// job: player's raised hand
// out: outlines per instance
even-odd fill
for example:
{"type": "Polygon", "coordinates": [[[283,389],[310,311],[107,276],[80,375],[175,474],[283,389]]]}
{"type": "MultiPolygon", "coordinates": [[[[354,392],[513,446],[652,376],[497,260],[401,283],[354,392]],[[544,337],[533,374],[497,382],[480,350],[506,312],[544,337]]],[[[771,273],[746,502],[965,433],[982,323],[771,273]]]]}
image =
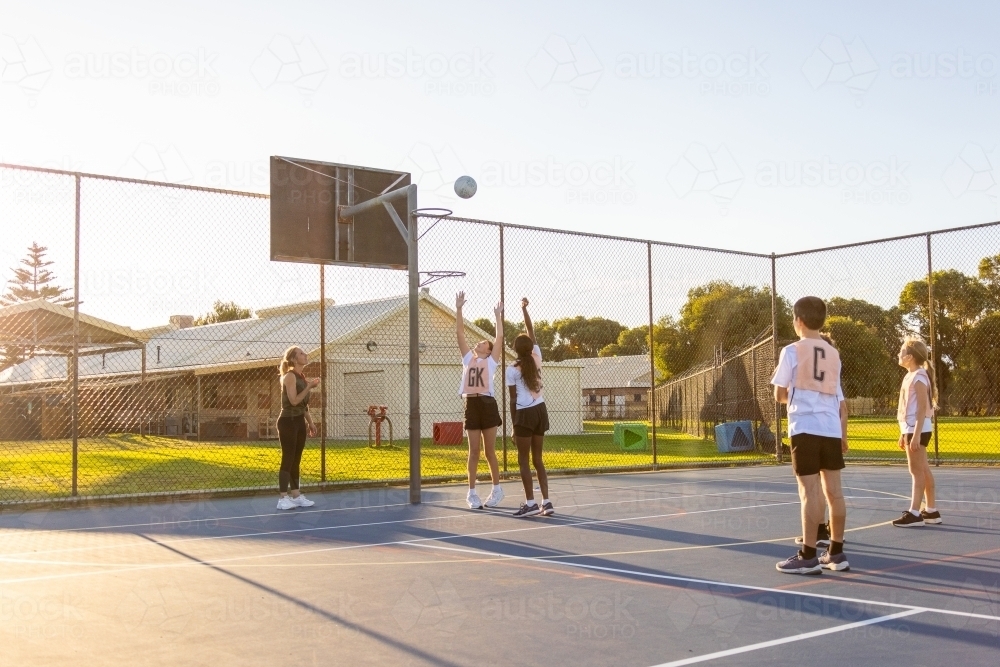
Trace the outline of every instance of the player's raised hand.
{"type": "Polygon", "coordinates": [[[456,295],[456,310],[460,310],[466,302],[465,291],[459,291],[456,295]]]}
{"type": "Polygon", "coordinates": [[[524,296],[521,301],[521,305],[522,309],[526,309],[528,307],[529,303],[528,299],[524,296]]]}
{"type": "Polygon", "coordinates": [[[498,302],[494,309],[494,314],[498,319],[502,316],[503,312],[503,302],[498,302]]]}

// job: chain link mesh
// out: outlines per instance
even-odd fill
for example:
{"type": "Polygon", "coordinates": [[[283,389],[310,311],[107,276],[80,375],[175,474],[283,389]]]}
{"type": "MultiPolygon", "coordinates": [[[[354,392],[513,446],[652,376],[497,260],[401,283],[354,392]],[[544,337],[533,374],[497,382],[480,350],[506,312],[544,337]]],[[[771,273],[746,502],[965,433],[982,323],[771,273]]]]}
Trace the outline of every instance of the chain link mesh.
{"type": "MultiPolygon", "coordinates": [[[[322,379],[309,404],[317,433],[307,441],[300,474],[302,485],[395,483],[409,479],[408,286],[406,271],[269,262],[269,202],[265,196],[0,166],[0,216],[9,231],[3,254],[5,281],[0,315],[0,503],[82,496],[109,496],[276,487],[280,456],[275,423],[281,406],[278,364],[288,347],[299,346],[309,355],[305,375],[322,379]],[[73,320],[77,210],[79,215],[79,322],[73,320]]],[[[514,360],[512,341],[524,328],[520,303],[526,297],[543,359],[544,392],[551,423],[544,448],[550,471],[646,469],[676,465],[728,465],[774,461],[778,441],[787,445],[787,424],[773,402],[770,380],[779,348],[792,340],[791,303],[809,293],[829,302],[828,332],[842,352],[852,460],[903,462],[894,411],[902,371],[895,358],[904,335],[917,334],[934,343],[940,402],[933,453],[942,462],[996,463],[1000,458],[1000,393],[992,379],[1000,369],[1000,224],[779,256],[695,248],[457,218],[421,217],[420,270],[459,272],[420,289],[421,476],[429,480],[461,479],[466,473],[467,448],[462,435],[461,358],[456,337],[455,293],[465,291],[465,333],[470,345],[494,337],[493,307],[505,301],[504,359],[492,382],[504,422],[497,435],[497,452],[503,475],[518,472],[503,368],[514,360]],[[934,307],[929,309],[928,266],[933,274],[934,307]]],[[[488,477],[486,461],[480,458],[479,476],[488,477]]]]}

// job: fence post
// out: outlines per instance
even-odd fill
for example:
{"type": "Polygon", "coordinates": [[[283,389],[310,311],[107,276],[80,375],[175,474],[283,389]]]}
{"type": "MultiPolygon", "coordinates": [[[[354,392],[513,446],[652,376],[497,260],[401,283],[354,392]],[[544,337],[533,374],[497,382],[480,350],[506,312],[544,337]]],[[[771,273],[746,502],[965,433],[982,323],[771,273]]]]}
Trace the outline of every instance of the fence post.
{"type": "MultiPolygon", "coordinates": [[[[932,236],[929,232],[926,236],[927,262],[928,306],[929,338],[931,346],[931,364],[934,371],[934,390],[938,391],[939,384],[938,377],[938,343],[936,339],[935,314],[933,291],[932,256],[932,236]]],[[[940,466],[938,431],[938,422],[937,411],[932,410],[932,415],[934,438],[935,466],[940,466]]]]}
{"type": "MultiPolygon", "coordinates": [[[[502,405],[501,415],[502,421],[502,436],[503,470],[505,474],[508,470],[507,437],[507,388],[505,384],[505,375],[503,371],[506,367],[506,337],[507,333],[505,329],[501,340],[502,350],[502,361],[501,365],[502,373],[501,389],[502,405]]],[[[505,261],[504,238],[504,227],[503,223],[499,223],[500,265],[500,300],[506,308],[505,293],[505,261]]]]}
{"type": "Polygon", "coordinates": [[[81,177],[78,173],[74,175],[75,181],[75,217],[74,240],[74,306],[73,339],[72,386],[72,469],[71,496],[78,496],[78,447],[79,425],[79,341],[80,267],[81,202],[81,177]]]}
{"type": "Polygon", "coordinates": [[[656,426],[657,414],[656,405],[655,372],[654,337],[653,303],[652,269],[651,252],[651,242],[647,242],[647,267],[649,330],[649,350],[650,372],[649,406],[652,435],[652,446],[653,468],[657,469],[658,464],[657,449],[657,435],[656,426]]]}
{"type": "MultiPolygon", "coordinates": [[[[777,323],[776,273],[776,256],[772,251],[771,256],[771,317],[772,339],[772,349],[773,363],[776,368],[779,354],[778,346],[777,323]]],[[[775,435],[776,450],[775,454],[777,463],[782,463],[782,450],[781,419],[780,404],[774,400],[774,413],[775,435]]]]}
{"type": "Polygon", "coordinates": [[[327,388],[326,355],[325,345],[326,341],[326,319],[325,314],[326,308],[325,285],[325,265],[319,265],[320,273],[320,352],[321,398],[322,402],[321,411],[321,431],[320,435],[321,459],[321,482],[326,482],[326,435],[328,423],[327,418],[327,388]]]}

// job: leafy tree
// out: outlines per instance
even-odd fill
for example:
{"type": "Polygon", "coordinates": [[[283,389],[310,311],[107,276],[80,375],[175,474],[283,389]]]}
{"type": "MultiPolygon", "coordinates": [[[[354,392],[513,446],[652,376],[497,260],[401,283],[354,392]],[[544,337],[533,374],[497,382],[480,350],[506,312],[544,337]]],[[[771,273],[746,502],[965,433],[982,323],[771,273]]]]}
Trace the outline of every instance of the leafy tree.
{"type": "Polygon", "coordinates": [[[13,268],[14,278],[8,281],[9,286],[6,294],[0,297],[0,304],[5,306],[36,299],[43,298],[55,304],[64,305],[73,303],[73,298],[65,295],[70,289],[57,287],[54,283],[55,275],[45,267],[51,266],[53,262],[45,260],[45,254],[48,249],[33,242],[28,249],[28,256],[20,261],[21,266],[13,268]]]}
{"type": "MultiPolygon", "coordinates": [[[[939,386],[943,394],[950,381],[951,371],[965,346],[967,337],[988,304],[989,298],[987,289],[977,278],[966,275],[954,269],[933,272],[935,311],[935,326],[939,358],[943,361],[939,368],[939,386]]],[[[929,340],[928,291],[927,279],[909,282],[900,293],[900,308],[904,316],[924,338],[929,340]]]]}
{"type": "Polygon", "coordinates": [[[614,343],[606,346],[599,351],[599,356],[603,357],[647,354],[649,349],[648,343],[649,337],[649,330],[648,326],[640,326],[630,329],[625,329],[619,335],[618,340],[614,343]]]}
{"type": "Polygon", "coordinates": [[[1000,413],[1000,384],[996,380],[1000,375],[1000,312],[995,312],[981,318],[969,333],[966,346],[956,359],[953,384],[948,393],[948,403],[964,415],[972,412],[994,416],[1000,413]]]}
{"type": "Polygon", "coordinates": [[[886,309],[861,299],[834,297],[827,301],[828,317],[845,317],[871,328],[881,340],[889,357],[895,357],[905,333],[902,320],[902,313],[898,307],[886,309]]]}
{"type": "MultiPolygon", "coordinates": [[[[505,319],[504,324],[505,340],[508,347],[512,342],[514,337],[523,331],[523,326],[505,319]]],[[[487,318],[478,318],[471,323],[486,332],[492,336],[496,335],[494,320],[487,318]]]]}
{"type": "Polygon", "coordinates": [[[552,324],[559,338],[559,342],[566,347],[566,358],[582,358],[597,357],[601,349],[616,342],[619,336],[625,327],[618,322],[601,317],[588,318],[583,316],[555,320],[552,324]]]}
{"type": "Polygon", "coordinates": [[[842,367],[841,381],[845,396],[849,398],[864,397],[886,400],[895,397],[903,372],[886,352],[884,342],[876,329],[854,319],[836,315],[828,317],[826,327],[841,355],[842,367]]]}
{"type": "MultiPolygon", "coordinates": [[[[739,286],[726,281],[713,281],[689,290],[687,300],[681,310],[681,319],[664,318],[653,328],[657,366],[666,377],[681,373],[696,364],[712,358],[719,347],[728,352],[738,349],[751,341],[754,336],[771,326],[771,289],[751,286],[739,286]]],[[[790,303],[780,296],[777,300],[778,340],[787,340],[794,336],[790,303]]]]}
{"type": "MultiPolygon", "coordinates": [[[[8,281],[7,292],[0,297],[0,305],[7,306],[42,298],[54,304],[68,305],[73,303],[73,298],[66,295],[68,288],[61,288],[54,284],[56,277],[48,268],[54,263],[45,259],[45,254],[48,249],[33,242],[29,248],[27,257],[20,260],[20,265],[13,269],[14,277],[8,281]]],[[[36,348],[6,345],[0,348],[0,369],[8,368],[34,356],[36,348]]]]}
{"type": "Polygon", "coordinates": [[[193,325],[198,326],[247,319],[253,317],[253,313],[251,309],[242,307],[234,302],[224,302],[218,300],[214,303],[212,311],[194,320],[193,325]]]}
{"type": "Polygon", "coordinates": [[[989,257],[985,257],[981,259],[978,268],[978,276],[986,292],[987,300],[987,309],[991,312],[995,312],[1000,311],[1000,254],[989,257]]]}

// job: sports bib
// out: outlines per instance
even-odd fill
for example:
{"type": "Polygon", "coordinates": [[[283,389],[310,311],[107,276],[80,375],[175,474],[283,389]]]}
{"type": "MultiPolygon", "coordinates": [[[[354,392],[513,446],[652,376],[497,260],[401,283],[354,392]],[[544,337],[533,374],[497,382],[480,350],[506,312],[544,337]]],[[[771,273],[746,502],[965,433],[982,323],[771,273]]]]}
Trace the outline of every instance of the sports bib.
{"type": "Polygon", "coordinates": [[[821,339],[805,338],[794,343],[797,357],[796,373],[794,386],[799,389],[804,389],[830,395],[836,395],[841,368],[841,363],[838,351],[831,345],[821,339]]]}
{"type": "Polygon", "coordinates": [[[473,357],[468,365],[463,369],[462,396],[482,394],[491,394],[490,385],[492,379],[489,375],[489,365],[487,359],[483,359],[473,355],[473,357]]]}
{"type": "MultiPolygon", "coordinates": [[[[917,382],[917,377],[922,377],[926,383],[925,385],[928,396],[928,405],[933,405],[932,390],[926,370],[920,368],[914,374],[909,383],[901,386],[899,397],[897,413],[897,420],[900,425],[909,428],[909,409],[910,398],[915,389],[920,383],[917,382]]],[[[914,422],[916,415],[916,407],[914,410],[914,422]]]]}

